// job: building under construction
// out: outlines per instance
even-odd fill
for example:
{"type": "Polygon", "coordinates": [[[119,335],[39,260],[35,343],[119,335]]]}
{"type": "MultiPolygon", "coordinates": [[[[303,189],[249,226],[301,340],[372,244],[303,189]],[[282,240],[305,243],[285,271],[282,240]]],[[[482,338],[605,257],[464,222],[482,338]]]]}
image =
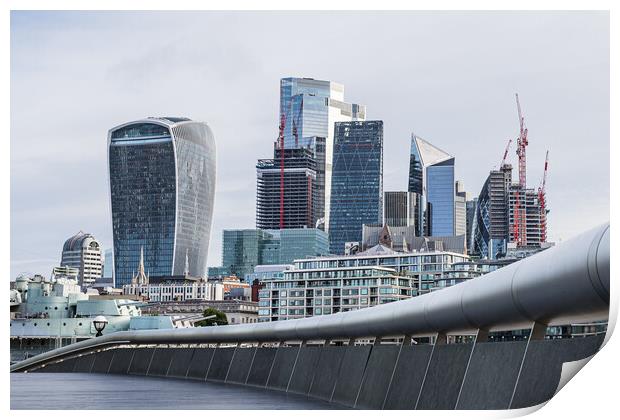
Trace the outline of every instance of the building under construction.
{"type": "Polygon", "coordinates": [[[276,146],[274,150],[274,159],[260,159],[256,165],[257,175],[256,227],[260,229],[270,229],[314,227],[317,219],[315,210],[317,203],[320,205],[317,189],[317,166],[313,151],[309,148],[292,148],[282,149],[276,146]],[[283,206],[280,205],[283,197],[283,206]]]}
{"type": "Polygon", "coordinates": [[[512,182],[512,165],[505,162],[512,140],[508,142],[499,170],[491,170],[478,198],[471,233],[472,254],[491,259],[503,257],[511,250],[537,249],[546,246],[547,234],[547,228],[546,217],[548,212],[545,200],[545,186],[548,163],[548,152],[546,157],[542,183],[538,190],[526,186],[526,147],[528,143],[528,133],[517,95],[517,104],[520,127],[520,132],[517,141],[518,171],[518,182],[512,182]]]}

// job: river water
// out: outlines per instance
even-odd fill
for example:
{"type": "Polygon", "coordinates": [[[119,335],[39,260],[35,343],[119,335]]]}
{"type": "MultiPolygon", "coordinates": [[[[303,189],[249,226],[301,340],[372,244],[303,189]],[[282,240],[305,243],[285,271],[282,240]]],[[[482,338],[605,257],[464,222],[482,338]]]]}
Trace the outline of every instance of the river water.
{"type": "Polygon", "coordinates": [[[60,409],[64,410],[101,409],[199,409],[278,410],[327,410],[343,408],[337,405],[299,395],[243,386],[187,380],[125,375],[82,373],[10,373],[11,388],[10,409],[60,409]]]}

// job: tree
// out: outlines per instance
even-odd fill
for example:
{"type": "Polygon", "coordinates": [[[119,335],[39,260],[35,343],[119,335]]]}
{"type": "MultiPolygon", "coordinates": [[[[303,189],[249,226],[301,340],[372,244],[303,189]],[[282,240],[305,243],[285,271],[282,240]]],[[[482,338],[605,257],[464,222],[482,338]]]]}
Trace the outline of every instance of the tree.
{"type": "Polygon", "coordinates": [[[206,308],[203,312],[203,316],[207,317],[215,315],[215,317],[199,321],[193,324],[198,327],[220,325],[228,325],[227,319],[225,313],[216,309],[212,308],[206,308]]]}

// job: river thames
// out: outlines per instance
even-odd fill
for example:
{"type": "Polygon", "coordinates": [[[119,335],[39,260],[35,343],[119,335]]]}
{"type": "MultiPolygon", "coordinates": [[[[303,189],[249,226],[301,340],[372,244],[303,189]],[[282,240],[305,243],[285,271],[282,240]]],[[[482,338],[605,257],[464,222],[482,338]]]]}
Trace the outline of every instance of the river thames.
{"type": "Polygon", "coordinates": [[[63,410],[116,409],[203,409],[272,410],[331,410],[344,408],[337,405],[299,395],[271,391],[258,388],[225,384],[175,379],[164,379],[140,376],[84,373],[11,373],[11,397],[10,401],[11,409],[59,409],[63,410]]]}

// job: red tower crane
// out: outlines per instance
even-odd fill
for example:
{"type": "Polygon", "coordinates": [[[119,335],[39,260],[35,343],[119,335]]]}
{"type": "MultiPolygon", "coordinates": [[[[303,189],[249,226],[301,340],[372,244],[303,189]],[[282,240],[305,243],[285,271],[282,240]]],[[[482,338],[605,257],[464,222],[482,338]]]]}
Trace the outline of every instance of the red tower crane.
{"type": "Polygon", "coordinates": [[[515,94],[516,98],[520,130],[519,136],[517,140],[517,153],[519,164],[519,185],[515,192],[514,227],[513,225],[515,241],[519,247],[526,245],[525,224],[525,205],[521,206],[521,196],[525,197],[526,181],[526,147],[528,144],[528,139],[527,137],[528,131],[525,125],[525,121],[521,109],[518,94],[515,94]]]}
{"type": "Polygon", "coordinates": [[[545,191],[546,184],[547,170],[548,172],[549,151],[547,151],[545,160],[543,176],[542,180],[541,185],[538,190],[538,197],[540,208],[540,222],[541,238],[541,242],[546,242],[547,234],[546,217],[547,213],[546,204],[546,189],[545,191]]]}
{"type": "Polygon", "coordinates": [[[280,118],[279,131],[278,144],[280,151],[280,218],[279,225],[280,229],[284,229],[284,132],[286,121],[286,114],[282,113],[280,118]]]}

